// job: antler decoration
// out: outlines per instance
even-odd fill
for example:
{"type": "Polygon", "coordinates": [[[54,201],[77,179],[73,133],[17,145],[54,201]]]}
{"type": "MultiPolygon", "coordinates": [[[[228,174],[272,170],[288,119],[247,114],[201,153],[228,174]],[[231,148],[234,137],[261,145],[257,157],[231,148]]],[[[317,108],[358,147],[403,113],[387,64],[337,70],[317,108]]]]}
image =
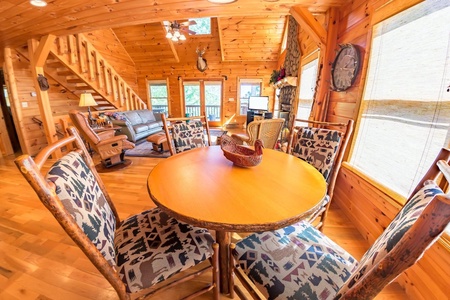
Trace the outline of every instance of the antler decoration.
{"type": "Polygon", "coordinates": [[[197,47],[196,52],[198,56],[197,59],[197,69],[202,72],[204,72],[207,68],[207,60],[202,57],[206,50],[206,48],[203,48],[201,51],[199,47],[197,47]]]}

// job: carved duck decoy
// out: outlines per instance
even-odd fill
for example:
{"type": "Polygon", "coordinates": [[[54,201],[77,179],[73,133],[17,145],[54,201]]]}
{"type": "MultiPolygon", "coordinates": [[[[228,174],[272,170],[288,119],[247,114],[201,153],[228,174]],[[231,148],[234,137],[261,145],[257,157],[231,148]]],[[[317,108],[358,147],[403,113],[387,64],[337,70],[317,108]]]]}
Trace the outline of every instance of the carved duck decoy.
{"type": "Polygon", "coordinates": [[[264,148],[262,140],[257,139],[254,144],[254,149],[244,146],[237,144],[231,137],[227,135],[223,135],[221,138],[221,148],[226,158],[231,161],[236,165],[242,167],[250,167],[258,165],[262,160],[263,148],[264,148]]]}

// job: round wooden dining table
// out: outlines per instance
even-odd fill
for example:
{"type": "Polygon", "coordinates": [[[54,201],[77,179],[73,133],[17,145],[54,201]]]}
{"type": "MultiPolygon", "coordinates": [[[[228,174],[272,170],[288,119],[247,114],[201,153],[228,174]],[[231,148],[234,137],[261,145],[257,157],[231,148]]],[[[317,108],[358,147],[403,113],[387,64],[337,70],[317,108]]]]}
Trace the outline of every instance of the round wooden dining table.
{"type": "Polygon", "coordinates": [[[155,204],[172,216],[192,225],[215,230],[219,249],[221,293],[228,294],[228,268],[229,260],[228,249],[231,239],[231,232],[250,232],[274,230],[300,221],[319,208],[325,198],[327,186],[324,178],[321,173],[308,163],[291,155],[271,149],[264,149],[262,161],[259,165],[249,168],[238,167],[225,158],[219,145],[190,150],[170,157],[156,165],[148,176],[148,191],[155,204]]]}

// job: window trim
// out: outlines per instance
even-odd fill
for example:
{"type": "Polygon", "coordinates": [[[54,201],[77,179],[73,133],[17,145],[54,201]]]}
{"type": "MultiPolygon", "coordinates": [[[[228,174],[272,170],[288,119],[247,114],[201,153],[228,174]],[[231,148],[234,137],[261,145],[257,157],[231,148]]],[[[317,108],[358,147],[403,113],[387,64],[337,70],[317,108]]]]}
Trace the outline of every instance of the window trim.
{"type": "Polygon", "coordinates": [[[253,78],[238,77],[237,80],[237,91],[236,112],[236,116],[247,116],[245,115],[240,114],[241,98],[241,82],[250,83],[259,83],[260,85],[260,95],[258,96],[262,96],[263,88],[263,79],[261,78],[257,78],[251,77],[253,78]]]}
{"type": "Polygon", "coordinates": [[[167,97],[168,113],[170,116],[171,110],[170,97],[169,80],[168,78],[164,79],[147,79],[146,82],[146,87],[147,103],[147,107],[150,111],[151,110],[153,109],[151,101],[150,85],[153,84],[157,85],[158,84],[164,84],[166,85],[167,93],[167,97]]]}

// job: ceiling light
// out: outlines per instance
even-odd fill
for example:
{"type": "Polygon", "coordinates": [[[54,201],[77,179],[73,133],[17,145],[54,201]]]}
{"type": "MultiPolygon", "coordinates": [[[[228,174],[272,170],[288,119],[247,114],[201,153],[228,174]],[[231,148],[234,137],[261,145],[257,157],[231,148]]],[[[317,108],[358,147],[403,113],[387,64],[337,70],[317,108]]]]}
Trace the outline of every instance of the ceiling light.
{"type": "Polygon", "coordinates": [[[31,5],[39,7],[43,7],[47,6],[47,2],[44,0],[30,0],[30,4],[33,4],[31,5]]]}
{"type": "Polygon", "coordinates": [[[236,0],[208,0],[208,2],[219,4],[227,4],[232,3],[238,1],[236,0]]]}

